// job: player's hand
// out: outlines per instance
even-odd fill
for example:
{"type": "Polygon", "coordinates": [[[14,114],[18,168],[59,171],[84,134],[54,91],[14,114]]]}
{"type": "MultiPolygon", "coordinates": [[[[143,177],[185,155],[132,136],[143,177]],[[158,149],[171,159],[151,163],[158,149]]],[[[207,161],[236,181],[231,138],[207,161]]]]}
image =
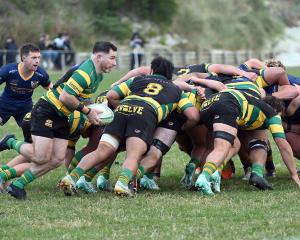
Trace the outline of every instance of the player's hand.
{"type": "Polygon", "coordinates": [[[205,88],[199,87],[197,87],[197,91],[198,97],[199,95],[201,99],[205,100],[206,99],[205,94],[205,88]]]}
{"type": "Polygon", "coordinates": [[[245,77],[252,80],[253,81],[255,81],[257,77],[257,74],[253,72],[245,72],[244,74],[244,78],[245,77]]]}
{"type": "Polygon", "coordinates": [[[103,112],[98,109],[91,109],[91,110],[87,116],[87,117],[91,124],[97,125],[101,125],[99,124],[101,123],[99,119],[98,114],[102,113],[103,112]]]}
{"type": "Polygon", "coordinates": [[[300,180],[298,174],[294,174],[296,175],[292,175],[291,177],[293,181],[297,184],[298,188],[300,188],[300,180]]]}

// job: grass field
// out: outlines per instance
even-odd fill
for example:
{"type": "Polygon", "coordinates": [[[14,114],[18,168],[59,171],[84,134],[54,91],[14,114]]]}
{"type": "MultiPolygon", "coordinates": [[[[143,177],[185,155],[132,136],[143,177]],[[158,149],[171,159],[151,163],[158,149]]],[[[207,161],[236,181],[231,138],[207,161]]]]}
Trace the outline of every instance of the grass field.
{"type": "MultiPolygon", "coordinates": [[[[277,173],[277,177],[270,180],[274,187],[274,191],[261,192],[251,187],[245,182],[241,180],[243,173],[239,160],[235,159],[237,171],[233,178],[222,183],[222,192],[212,197],[205,197],[196,192],[188,192],[180,188],[179,180],[182,176],[184,167],[189,158],[174,146],[164,159],[160,184],[161,192],[140,191],[135,199],[119,198],[109,193],[98,193],[90,195],[82,194],[78,197],[66,197],[56,188],[56,184],[65,172],[63,166],[35,181],[27,187],[28,200],[24,201],[18,201],[4,194],[0,194],[0,239],[204,239],[236,239],[293,240],[300,239],[300,219],[299,202],[300,190],[293,184],[283,163],[280,159],[277,150],[273,149],[277,173]]],[[[5,126],[0,128],[0,137],[8,132],[15,132],[19,137],[23,136],[12,119],[5,126]]],[[[6,162],[17,155],[12,151],[5,151],[0,153],[0,162],[6,162]]],[[[119,77],[121,73],[115,73],[105,80],[102,90],[108,87],[111,81],[119,77]]],[[[114,183],[121,166],[114,164],[111,181],[114,183]]],[[[34,96],[35,101],[43,93],[43,89],[39,89],[34,96]]],[[[300,71],[296,69],[290,69],[293,74],[300,76],[300,71]]],[[[124,154],[118,156],[118,162],[122,163],[124,154]]],[[[51,74],[52,80],[56,80],[59,74],[51,74]]],[[[84,140],[80,140],[79,145],[84,146],[84,140]]]]}

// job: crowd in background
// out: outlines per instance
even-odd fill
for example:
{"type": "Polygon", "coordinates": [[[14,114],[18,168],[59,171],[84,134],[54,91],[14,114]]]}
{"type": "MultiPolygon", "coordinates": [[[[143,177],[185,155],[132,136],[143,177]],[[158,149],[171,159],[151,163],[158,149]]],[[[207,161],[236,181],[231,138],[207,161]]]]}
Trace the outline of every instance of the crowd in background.
{"type": "MultiPolygon", "coordinates": [[[[41,51],[42,55],[42,65],[45,69],[49,69],[62,70],[64,65],[69,66],[75,64],[75,53],[71,43],[70,37],[68,33],[58,33],[56,37],[52,39],[49,34],[43,34],[37,42],[37,44],[41,51]]],[[[3,46],[0,46],[0,66],[5,64],[17,62],[17,56],[19,51],[18,46],[13,37],[9,36],[6,40],[3,46]]]]}

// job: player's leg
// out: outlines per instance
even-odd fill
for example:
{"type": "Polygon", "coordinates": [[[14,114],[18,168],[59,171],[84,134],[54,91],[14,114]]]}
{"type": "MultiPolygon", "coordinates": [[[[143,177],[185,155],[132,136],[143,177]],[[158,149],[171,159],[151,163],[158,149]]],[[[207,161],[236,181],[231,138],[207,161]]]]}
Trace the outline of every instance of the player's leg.
{"type": "Polygon", "coordinates": [[[225,160],[228,156],[231,148],[234,142],[234,140],[237,134],[237,129],[229,125],[222,123],[213,123],[214,137],[214,147],[212,151],[208,155],[205,162],[202,173],[199,176],[196,182],[195,186],[199,188],[202,193],[209,195],[213,194],[210,184],[211,176],[217,169],[225,160]]]}
{"type": "Polygon", "coordinates": [[[128,186],[130,181],[132,180],[134,175],[136,174],[142,155],[146,152],[147,148],[147,143],[143,140],[141,138],[135,137],[128,137],[126,140],[126,157],[124,162],[122,166],[122,170],[114,189],[116,193],[116,194],[121,195],[132,196],[132,192],[130,190],[128,186]]]}

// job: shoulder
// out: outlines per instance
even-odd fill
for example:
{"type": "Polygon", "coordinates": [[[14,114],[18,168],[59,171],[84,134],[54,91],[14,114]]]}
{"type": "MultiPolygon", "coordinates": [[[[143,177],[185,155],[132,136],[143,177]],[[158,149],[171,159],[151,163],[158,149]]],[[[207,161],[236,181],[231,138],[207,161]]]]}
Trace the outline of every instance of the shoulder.
{"type": "Polygon", "coordinates": [[[35,72],[39,77],[44,78],[49,78],[49,77],[48,73],[43,69],[44,68],[38,67],[36,72],[35,72]]]}

